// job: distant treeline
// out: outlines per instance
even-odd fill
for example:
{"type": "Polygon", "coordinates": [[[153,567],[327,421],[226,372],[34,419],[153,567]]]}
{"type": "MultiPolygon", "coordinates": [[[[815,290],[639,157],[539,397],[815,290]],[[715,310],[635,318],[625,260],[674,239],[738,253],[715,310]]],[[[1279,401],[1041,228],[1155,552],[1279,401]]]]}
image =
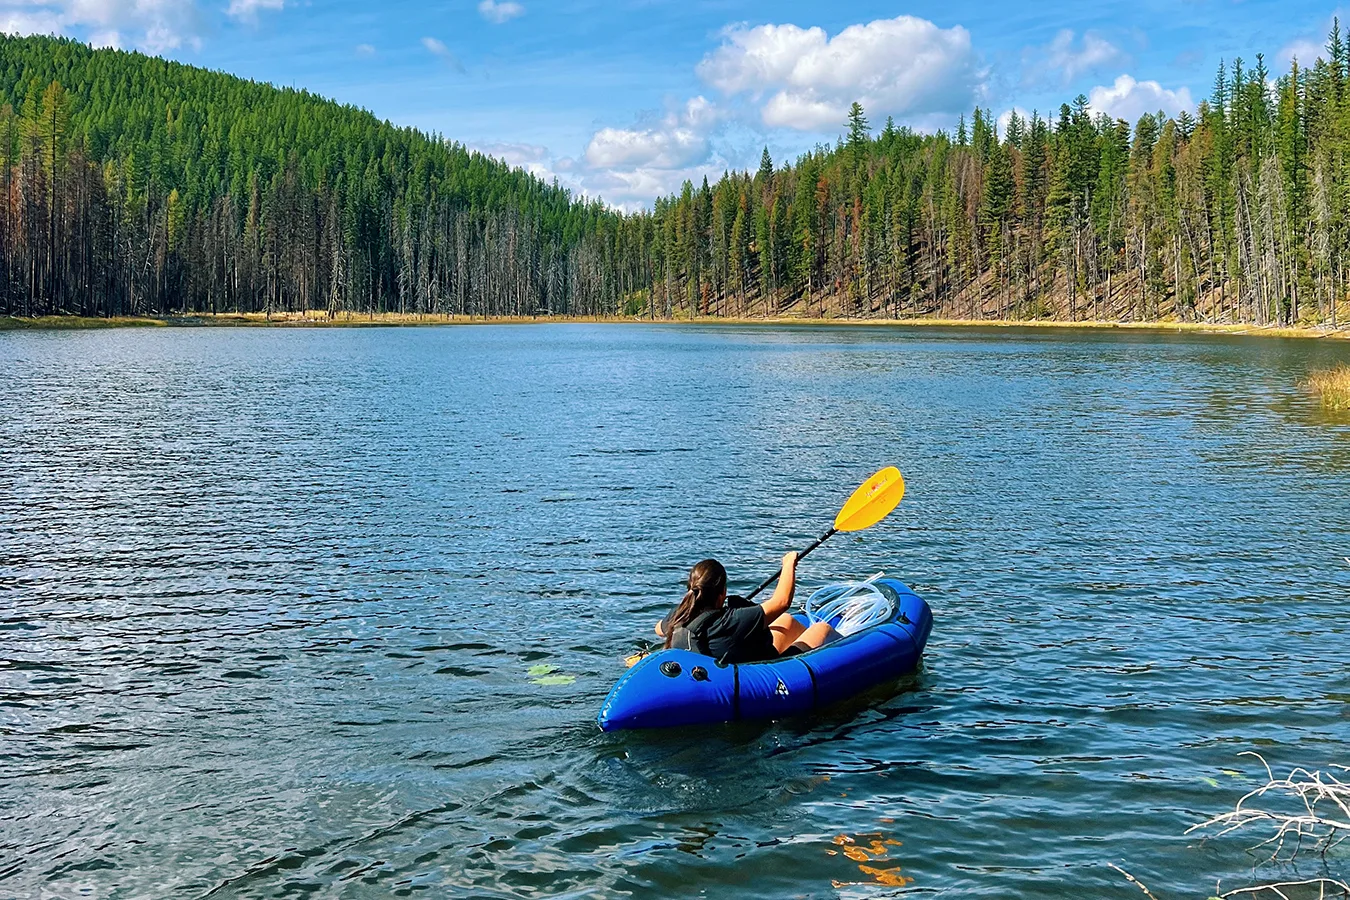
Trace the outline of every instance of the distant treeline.
{"type": "Polygon", "coordinates": [[[599,204],[578,202],[566,191],[451,142],[379,121],[367,112],[311,96],[134,53],[93,49],[69,39],[0,37],[0,190],[0,313],[110,315],[311,309],[401,311],[451,310],[469,314],[594,313],[612,310],[632,285],[619,283],[623,268],[615,253],[623,218],[599,204]]]}
{"type": "Polygon", "coordinates": [[[1105,318],[1337,324],[1350,309],[1350,59],[1336,23],[1323,58],[1272,79],[1261,56],[1220,65],[1212,96],[1193,113],[1144,115],[1134,124],[1093,113],[1082,95],[1050,117],[1011,115],[1000,134],[989,111],[978,110],[952,134],[920,135],[889,122],[876,135],[855,103],[840,141],[776,170],[767,150],[756,173],[734,173],[657,201],[652,210],[626,216],[440,138],[394,127],[350,106],[153,58],[50,38],[0,38],[0,131],[5,199],[0,215],[0,313],[163,314],[197,311],[387,311],[469,314],[806,315],[1105,318]]]}
{"type": "Polygon", "coordinates": [[[922,136],[890,123],[871,138],[863,109],[854,103],[845,139],[800,158],[794,166],[775,172],[767,151],[757,174],[733,174],[657,203],[653,216],[660,237],[651,254],[658,311],[776,312],[791,306],[803,313],[984,318],[1095,318],[1213,320],[1262,323],[1335,322],[1344,317],[1350,276],[1350,99],[1346,46],[1336,22],[1324,57],[1272,80],[1260,53],[1250,69],[1240,58],[1219,66],[1212,97],[1192,113],[1144,115],[1134,124],[1093,113],[1081,94],[1051,119],[1012,113],[1000,137],[990,112],[978,110],[951,135],[922,136]]]}

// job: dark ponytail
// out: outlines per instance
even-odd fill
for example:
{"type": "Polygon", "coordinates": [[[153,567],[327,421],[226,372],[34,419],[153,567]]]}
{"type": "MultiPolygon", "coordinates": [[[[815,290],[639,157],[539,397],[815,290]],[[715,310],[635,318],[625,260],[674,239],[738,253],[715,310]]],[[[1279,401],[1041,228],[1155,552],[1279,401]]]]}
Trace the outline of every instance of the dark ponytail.
{"type": "Polygon", "coordinates": [[[715,559],[706,559],[694,565],[688,577],[686,593],[670,617],[666,628],[665,647],[670,649],[675,630],[685,626],[701,613],[716,608],[724,593],[727,585],[726,569],[715,559]]]}

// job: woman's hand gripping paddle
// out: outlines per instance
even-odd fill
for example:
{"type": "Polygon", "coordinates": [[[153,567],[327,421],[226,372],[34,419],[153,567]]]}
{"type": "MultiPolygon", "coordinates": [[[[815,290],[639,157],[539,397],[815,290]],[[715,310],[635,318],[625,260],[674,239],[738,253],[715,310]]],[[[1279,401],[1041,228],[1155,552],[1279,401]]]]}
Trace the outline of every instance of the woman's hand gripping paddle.
{"type": "MultiPolygon", "coordinates": [[[[901,473],[894,466],[884,468],[872,476],[855,490],[836,516],[832,527],[797,555],[799,561],[836,533],[861,531],[872,526],[888,515],[899,503],[904,496],[905,486],[901,473]]],[[[779,578],[781,569],[767,579],[746,596],[746,600],[751,599],[779,578]]]]}

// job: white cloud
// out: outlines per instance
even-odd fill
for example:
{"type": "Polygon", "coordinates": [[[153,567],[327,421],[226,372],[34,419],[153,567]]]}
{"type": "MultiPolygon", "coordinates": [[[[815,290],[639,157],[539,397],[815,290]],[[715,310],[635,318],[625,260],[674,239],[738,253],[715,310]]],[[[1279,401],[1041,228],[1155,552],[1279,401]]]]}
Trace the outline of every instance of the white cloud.
{"type": "Polygon", "coordinates": [[[226,12],[228,16],[237,20],[253,24],[257,22],[259,10],[271,10],[278,11],[283,8],[285,0],[231,0],[226,12]]]}
{"type": "Polygon", "coordinates": [[[363,57],[371,57],[376,55],[376,48],[372,45],[367,43],[357,44],[354,50],[357,55],[363,57]]]}
{"type": "MultiPolygon", "coordinates": [[[[1326,59],[1329,54],[1326,46],[1327,36],[1332,29],[1335,18],[1334,11],[1321,20],[1320,24],[1296,36],[1279,49],[1274,58],[1277,64],[1273,68],[1280,74],[1288,71],[1293,60],[1297,59],[1300,69],[1312,68],[1319,58],[1326,59]]],[[[1346,33],[1342,27],[1342,38],[1346,33]]],[[[1340,18],[1344,19],[1343,11],[1340,18]]]]}
{"type": "MultiPolygon", "coordinates": [[[[500,160],[513,167],[522,169],[547,183],[556,182],[579,197],[601,198],[610,206],[632,212],[645,208],[650,205],[652,198],[677,188],[683,179],[666,170],[638,168],[627,171],[619,169],[594,169],[585,162],[566,157],[555,157],[547,147],[527,143],[490,142],[470,144],[470,149],[500,160]]],[[[695,177],[702,178],[701,170],[695,177]]]]}
{"type": "Polygon", "coordinates": [[[1028,48],[1022,53],[1025,69],[1023,79],[1026,83],[1042,82],[1057,74],[1062,85],[1067,85],[1078,77],[1108,66],[1120,65],[1128,62],[1128,57],[1123,51],[1095,32],[1085,32],[1075,46],[1075,32],[1065,28],[1058,33],[1048,46],[1028,48]]]}
{"type": "Polygon", "coordinates": [[[1293,60],[1297,59],[1301,69],[1312,67],[1319,58],[1325,55],[1324,47],[1317,40],[1301,38],[1290,42],[1278,51],[1276,58],[1284,67],[1288,67],[1293,60]]]}
{"type": "Polygon", "coordinates": [[[525,13],[524,7],[519,3],[512,0],[481,0],[476,8],[482,17],[496,24],[502,24],[525,13]]]}
{"type": "Polygon", "coordinates": [[[706,139],[701,135],[682,129],[667,131],[659,129],[634,130],[603,128],[594,134],[585,151],[586,161],[595,167],[633,167],[649,165],[659,168],[675,168],[685,161],[706,157],[708,149],[706,139]]]}
{"type": "Polygon", "coordinates": [[[457,71],[462,73],[466,70],[463,65],[442,41],[433,37],[428,36],[421,38],[421,43],[427,51],[443,60],[457,71]]]}
{"type": "Polygon", "coordinates": [[[731,28],[724,32],[724,44],[701,60],[697,73],[707,83],[728,94],[748,94],[757,102],[770,93],[760,112],[765,125],[811,131],[842,129],[847,108],[855,100],[860,101],[874,120],[889,115],[912,122],[938,114],[953,117],[983,97],[985,75],[972,48],[969,31],[957,25],[945,30],[926,20],[906,15],[848,27],[831,38],[821,27],[802,28],[792,24],[731,28]]]}
{"type": "Polygon", "coordinates": [[[718,111],[706,98],[699,96],[686,102],[683,108],[671,112],[649,125],[630,129],[602,128],[594,134],[585,151],[586,162],[597,168],[638,168],[677,169],[704,161],[709,155],[708,133],[718,120],[718,111]]]}
{"type": "MultiPolygon", "coordinates": [[[[762,122],[771,127],[783,127],[814,131],[825,131],[843,126],[845,107],[840,100],[819,98],[812,92],[781,91],[773,96],[761,110],[762,122]]],[[[873,108],[870,102],[865,108],[873,108]]]]}
{"type": "Polygon", "coordinates": [[[94,32],[89,35],[88,42],[92,48],[122,49],[122,37],[116,29],[104,31],[94,32]]]}
{"type": "Polygon", "coordinates": [[[11,35],[55,34],[62,32],[64,27],[63,18],[52,10],[39,10],[32,12],[22,9],[6,8],[0,11],[0,32],[11,35]]]}
{"type": "Polygon", "coordinates": [[[547,147],[533,144],[508,142],[492,142],[471,145],[470,149],[502,161],[511,167],[520,168],[547,182],[557,177],[557,170],[547,147]]]}
{"type": "Polygon", "coordinates": [[[152,53],[162,53],[186,45],[199,47],[200,15],[194,0],[0,0],[0,30],[10,34],[62,34],[85,38],[99,46],[121,46],[124,42],[152,53]]]}
{"type": "Polygon", "coordinates": [[[1090,106],[1093,110],[1133,123],[1146,113],[1154,113],[1160,110],[1174,116],[1184,109],[1191,110],[1194,106],[1188,87],[1181,87],[1174,91],[1164,88],[1156,81],[1137,81],[1128,74],[1121,74],[1111,86],[1094,86],[1088,96],[1090,106]]]}
{"type": "Polygon", "coordinates": [[[706,176],[713,177],[732,165],[710,147],[710,137],[725,123],[725,112],[701,95],[665,112],[648,116],[629,128],[605,127],[594,133],[581,157],[554,156],[547,147],[526,143],[483,143],[471,145],[473,149],[525,170],[547,182],[555,180],[578,196],[599,198],[614,207],[632,212],[649,206],[655,197],[679,191],[685,179],[698,183],[706,176]]]}
{"type": "Polygon", "coordinates": [[[691,182],[697,187],[706,176],[712,182],[718,174],[732,166],[719,156],[712,156],[701,165],[677,169],[666,169],[643,167],[627,170],[606,170],[582,172],[563,178],[578,192],[588,196],[599,197],[612,206],[630,212],[650,207],[654,198],[679,193],[685,181],[691,182]]]}

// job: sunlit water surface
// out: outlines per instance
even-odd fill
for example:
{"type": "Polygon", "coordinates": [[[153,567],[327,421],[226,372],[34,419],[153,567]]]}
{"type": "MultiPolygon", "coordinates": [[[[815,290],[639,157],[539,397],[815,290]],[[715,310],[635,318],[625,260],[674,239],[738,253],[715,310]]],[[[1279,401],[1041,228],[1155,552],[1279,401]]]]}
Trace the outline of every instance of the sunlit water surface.
{"type": "Polygon", "coordinates": [[[1260,750],[1278,767],[1349,762],[1350,422],[1322,412],[1298,385],[1310,370],[1350,356],[1345,344],[1177,335],[961,330],[547,326],[382,330],[161,329],[0,335],[0,897],[611,897],[876,897],[911,892],[997,897],[1141,897],[1107,862],[1121,864],[1161,896],[1198,898],[1250,876],[1249,841],[1183,836],[1186,827],[1233,804],[1259,770],[1240,751],[1260,750]],[[825,527],[851,487],[887,462],[904,470],[910,493],[882,526],[828,543],[802,566],[806,586],[883,570],[906,578],[932,605],[937,621],[921,672],[892,692],[814,718],[671,734],[600,734],[593,717],[629,653],[676,597],[689,564],[715,554],[746,587],[825,527]]]}

